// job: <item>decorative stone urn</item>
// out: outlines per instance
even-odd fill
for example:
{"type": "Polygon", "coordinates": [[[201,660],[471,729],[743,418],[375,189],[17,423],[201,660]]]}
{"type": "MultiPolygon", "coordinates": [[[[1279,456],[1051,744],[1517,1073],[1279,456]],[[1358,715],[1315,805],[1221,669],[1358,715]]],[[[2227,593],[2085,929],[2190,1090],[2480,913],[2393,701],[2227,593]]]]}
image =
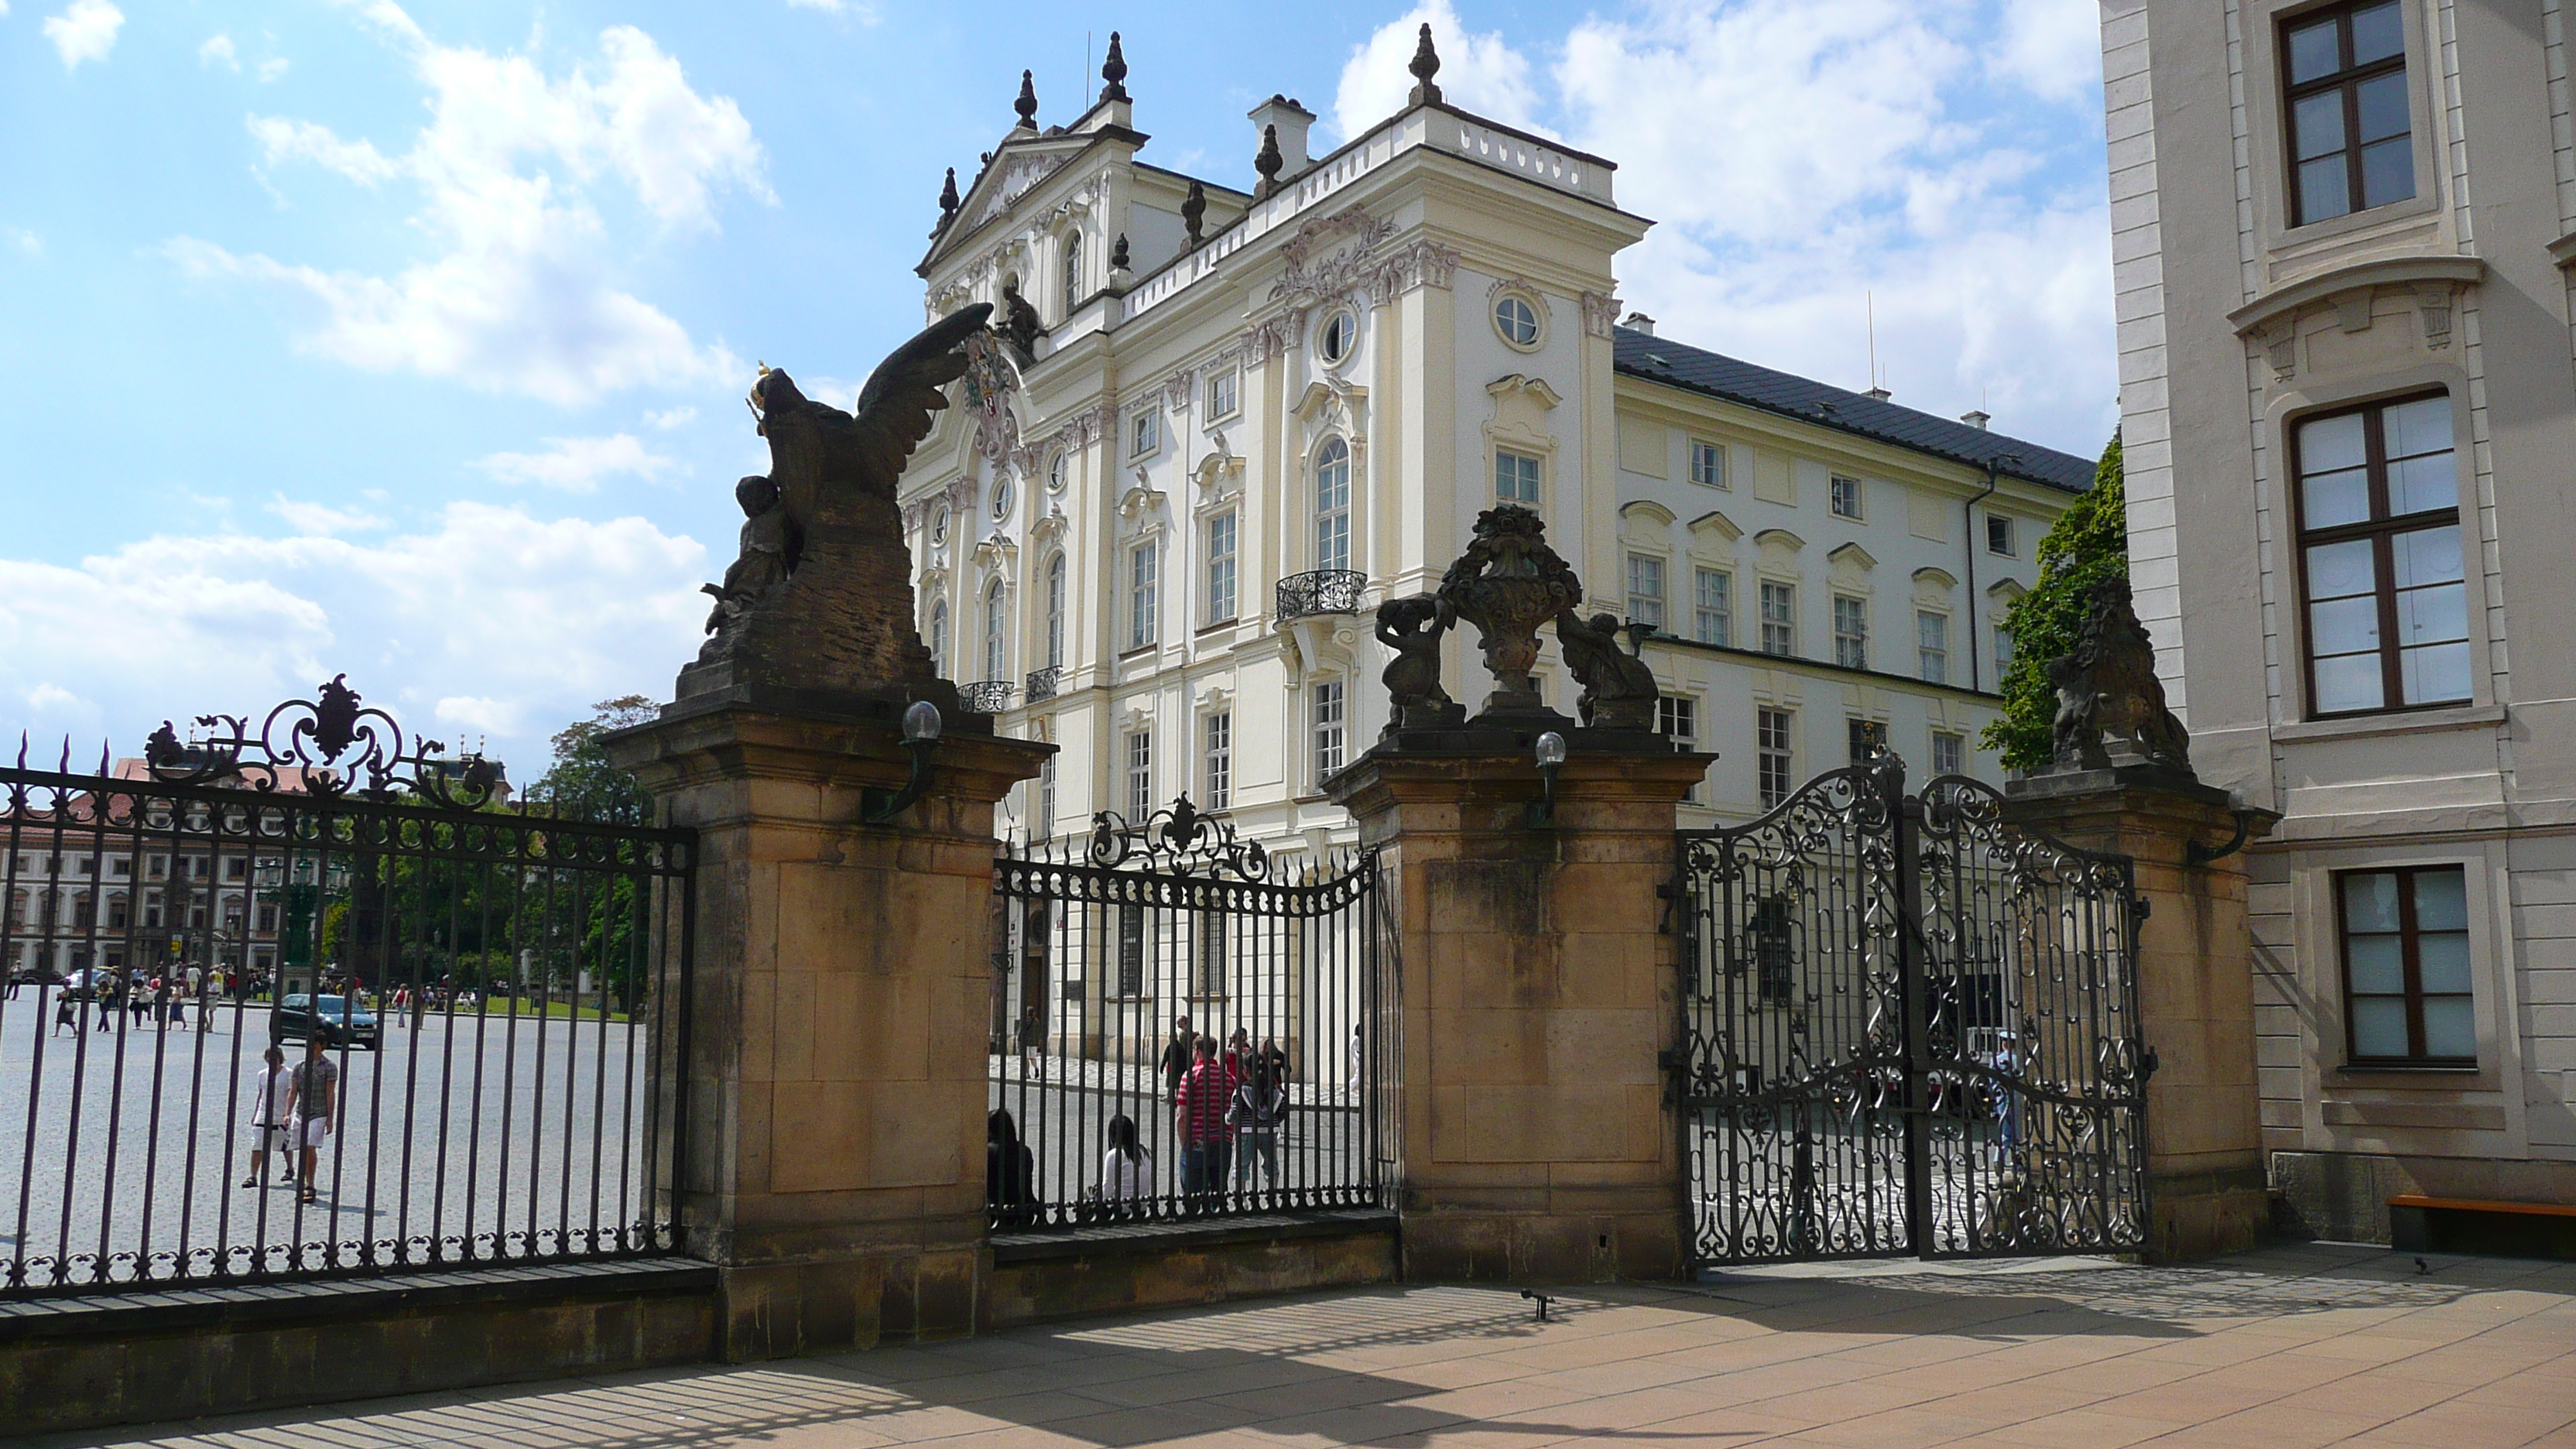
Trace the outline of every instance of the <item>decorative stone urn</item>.
{"type": "Polygon", "coordinates": [[[1507,503],[1479,513],[1471,541],[1445,575],[1436,593],[1441,619],[1463,619],[1478,626],[1485,664],[1497,685],[1482,707],[1487,714],[1535,714],[1547,712],[1531,672],[1538,655],[1537,627],[1580,602],[1583,590],[1573,570],[1544,540],[1544,522],[1531,509],[1507,503]]]}

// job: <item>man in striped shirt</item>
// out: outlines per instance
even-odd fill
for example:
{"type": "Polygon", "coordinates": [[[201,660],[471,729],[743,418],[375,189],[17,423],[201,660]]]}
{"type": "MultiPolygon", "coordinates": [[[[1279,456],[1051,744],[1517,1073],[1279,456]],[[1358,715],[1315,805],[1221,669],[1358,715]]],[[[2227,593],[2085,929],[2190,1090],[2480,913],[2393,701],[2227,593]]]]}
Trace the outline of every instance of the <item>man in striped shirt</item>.
{"type": "Polygon", "coordinates": [[[1194,1063],[1175,1093],[1175,1134],[1182,1146],[1181,1163],[1183,1192],[1195,1206],[1213,1206],[1227,1179],[1232,1149],[1232,1129],[1224,1119],[1236,1082],[1216,1058],[1216,1043],[1211,1037],[1199,1036],[1193,1046],[1194,1063]]]}

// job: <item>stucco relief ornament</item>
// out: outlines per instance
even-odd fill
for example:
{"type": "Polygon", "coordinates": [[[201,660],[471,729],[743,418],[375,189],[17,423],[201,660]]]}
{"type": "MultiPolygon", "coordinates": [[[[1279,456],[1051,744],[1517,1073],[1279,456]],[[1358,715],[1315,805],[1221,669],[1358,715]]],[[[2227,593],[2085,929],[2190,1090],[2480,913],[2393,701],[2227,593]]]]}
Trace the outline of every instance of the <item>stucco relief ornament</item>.
{"type": "Polygon", "coordinates": [[[961,399],[975,419],[975,447],[987,459],[1000,464],[1019,444],[1019,426],[1008,400],[1019,384],[1017,370],[1008,354],[1010,348],[992,333],[978,332],[970,335],[965,343],[966,371],[961,380],[961,399]]]}
{"type": "Polygon", "coordinates": [[[2145,764],[2191,775],[2187,732],[2168,707],[2157,673],[2152,640],[2134,612],[2130,582],[2124,577],[2110,577],[2093,585],[2085,618],[2073,650],[2049,663],[2047,673],[2060,702],[2053,726],[2054,760],[2050,771],[2086,770],[2145,764]]]}
{"type": "Polygon", "coordinates": [[[1436,595],[1440,620],[1463,619],[1478,626],[1485,664],[1498,686],[1483,704],[1485,713],[1545,713],[1545,706],[1530,672],[1538,657],[1537,627],[1580,603],[1583,588],[1573,569],[1545,542],[1543,521],[1533,510],[1508,503],[1479,513],[1469,545],[1443,577],[1436,595]]]}

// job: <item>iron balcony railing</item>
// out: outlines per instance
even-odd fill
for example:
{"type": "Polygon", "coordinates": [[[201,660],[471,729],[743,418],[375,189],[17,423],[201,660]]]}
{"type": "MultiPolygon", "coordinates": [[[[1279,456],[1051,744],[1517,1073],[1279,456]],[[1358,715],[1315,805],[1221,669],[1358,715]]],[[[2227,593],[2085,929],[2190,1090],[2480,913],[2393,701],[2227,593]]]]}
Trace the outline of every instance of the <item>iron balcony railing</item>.
{"type": "Polygon", "coordinates": [[[989,715],[998,714],[1010,708],[1017,687],[1008,681],[983,681],[959,686],[959,701],[961,708],[969,712],[989,715]]]}
{"type": "Polygon", "coordinates": [[[1058,691],[1064,671],[1062,666],[1050,666],[1029,672],[1026,678],[1025,689],[1025,700],[1032,705],[1053,698],[1058,691]]]}
{"type": "Polygon", "coordinates": [[[1368,579],[1366,573],[1350,570],[1316,570],[1288,576],[1280,580],[1275,587],[1275,609],[1278,619],[1287,620],[1323,614],[1357,614],[1368,579]]]}

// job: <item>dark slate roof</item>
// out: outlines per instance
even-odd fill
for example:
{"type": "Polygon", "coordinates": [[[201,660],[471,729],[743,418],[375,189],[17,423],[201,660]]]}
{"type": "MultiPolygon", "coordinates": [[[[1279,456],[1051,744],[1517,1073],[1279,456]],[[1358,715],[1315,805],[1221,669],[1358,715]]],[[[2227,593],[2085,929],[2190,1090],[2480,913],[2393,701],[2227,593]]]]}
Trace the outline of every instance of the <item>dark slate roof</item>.
{"type": "Polygon", "coordinates": [[[1614,364],[1617,371],[1919,451],[2019,479],[2076,493],[2090,489],[2096,463],[2047,447],[1623,327],[1614,329],[1614,364]]]}

